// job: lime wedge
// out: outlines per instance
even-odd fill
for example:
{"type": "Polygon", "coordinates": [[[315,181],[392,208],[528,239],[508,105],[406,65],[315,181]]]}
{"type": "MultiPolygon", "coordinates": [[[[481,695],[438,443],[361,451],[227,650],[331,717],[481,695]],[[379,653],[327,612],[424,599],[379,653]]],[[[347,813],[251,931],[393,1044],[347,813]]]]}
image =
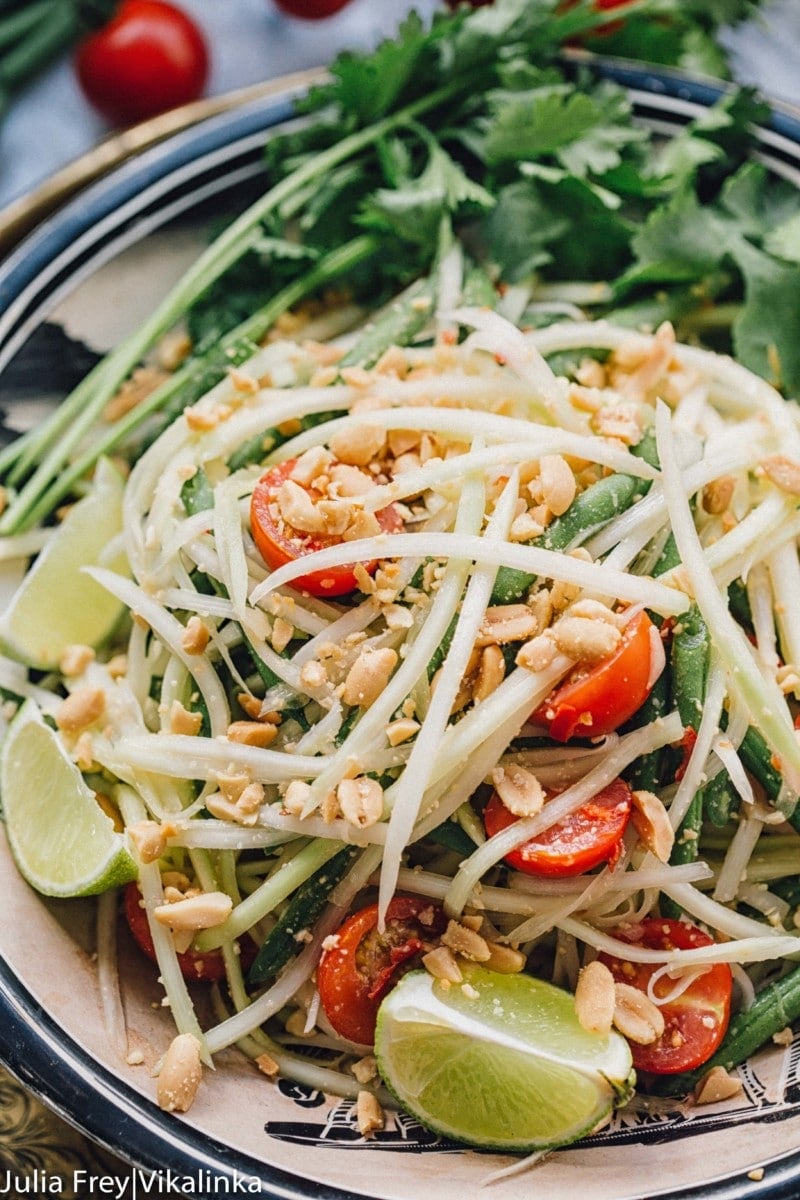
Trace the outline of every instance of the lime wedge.
{"type": "Polygon", "coordinates": [[[122,611],[121,603],[82,571],[83,566],[102,564],[117,571],[126,572],[124,555],[107,562],[104,555],[107,545],[122,529],[123,479],[108,460],[100,460],[91,491],[72,507],[50,541],[37,557],[0,618],[0,640],[5,652],[31,666],[44,670],[56,668],[66,646],[78,644],[98,646],[109,636],[122,611]]]}
{"type": "Polygon", "coordinates": [[[27,700],[13,720],[0,751],[0,796],[11,850],[21,874],[38,891],[49,896],[70,897],[94,894],[131,881],[137,874],[136,865],[125,847],[123,837],[114,830],[112,820],[102,811],[93,792],[67,754],[56,732],[44,721],[33,701],[27,700]]]}
{"type": "Polygon", "coordinates": [[[483,1148],[505,1151],[533,1152],[562,1145],[589,1133],[631,1094],[634,1078],[629,1044],[615,1032],[606,1037],[585,1031],[576,1018],[572,995],[526,975],[503,975],[475,966],[466,974],[466,985],[446,988],[427,973],[411,972],[383,1000],[378,1014],[375,1051],[382,1078],[404,1108],[437,1133],[483,1148]]]}

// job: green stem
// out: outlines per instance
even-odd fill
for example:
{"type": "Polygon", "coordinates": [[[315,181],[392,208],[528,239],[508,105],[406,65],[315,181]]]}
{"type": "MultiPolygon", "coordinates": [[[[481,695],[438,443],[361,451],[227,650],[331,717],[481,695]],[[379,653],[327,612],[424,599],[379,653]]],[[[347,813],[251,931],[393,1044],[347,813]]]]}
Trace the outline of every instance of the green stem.
{"type": "MultiPolygon", "coordinates": [[[[174,396],[191,383],[193,375],[203,366],[193,359],[176,372],[139,405],[113,425],[103,437],[59,474],[49,488],[29,508],[24,522],[26,529],[45,517],[102,455],[111,453],[152,414],[163,409],[174,396]]],[[[244,339],[255,341],[261,338],[282,314],[306,296],[374,254],[378,244],[371,236],[363,235],[324,256],[312,270],[280,291],[259,310],[223,337],[213,352],[219,357],[219,349],[225,351],[244,339]]]]}
{"type": "Polygon", "coordinates": [[[37,0],[37,2],[29,4],[5,17],[0,17],[0,50],[12,45],[31,31],[55,8],[56,0],[37,0]]]}
{"type": "Polygon", "coordinates": [[[424,112],[437,107],[469,88],[469,77],[464,77],[417,100],[398,112],[350,135],[308,160],[272,188],[234,221],[194,263],[146,321],[91,372],[60,408],[58,440],[0,519],[0,534],[10,533],[31,526],[30,512],[66,463],[73,449],[93,425],[110,397],[157,339],[177,322],[194,301],[248,250],[259,235],[260,223],[299,188],[324,175],[335,166],[382,139],[396,128],[424,112]],[[68,436],[59,436],[68,428],[68,436]]]}
{"type": "Polygon", "coordinates": [[[17,88],[52,60],[72,45],[81,30],[72,4],[59,4],[54,7],[49,20],[40,24],[32,35],[17,44],[0,62],[0,84],[9,89],[17,88]]]}

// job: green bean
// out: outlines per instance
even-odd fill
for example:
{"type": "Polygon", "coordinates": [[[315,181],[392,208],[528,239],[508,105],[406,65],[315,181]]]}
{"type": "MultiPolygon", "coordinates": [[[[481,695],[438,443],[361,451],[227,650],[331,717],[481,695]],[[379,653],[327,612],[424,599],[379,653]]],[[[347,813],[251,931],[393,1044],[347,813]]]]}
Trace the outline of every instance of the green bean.
{"type": "Polygon", "coordinates": [[[298,935],[313,928],[326,906],[331,892],[344,876],[359,850],[354,846],[347,846],[334,855],[322,868],[298,888],[286,909],[261,946],[248,972],[247,981],[250,986],[261,986],[273,978],[299,950],[298,935]]]}
{"type": "Polygon", "coordinates": [[[407,345],[425,326],[432,316],[435,300],[435,285],[430,277],[418,281],[372,322],[368,324],[354,346],[339,362],[338,367],[372,367],[391,345],[407,345]]]}
{"type": "Polygon", "coordinates": [[[684,726],[697,731],[702,714],[705,693],[710,647],[708,630],[697,606],[693,604],[681,618],[673,633],[671,652],[671,665],[674,683],[674,701],[684,726]]]}
{"type": "Polygon", "coordinates": [[[736,811],[738,807],[738,799],[726,770],[722,769],[707,782],[698,792],[702,799],[704,816],[715,826],[722,827],[728,823],[732,812],[736,811]]]}
{"type": "MultiPolygon", "coordinates": [[[[531,542],[533,546],[556,551],[567,551],[583,543],[598,529],[632,506],[650,488],[650,481],[621,473],[615,473],[591,485],[578,495],[564,514],[555,518],[542,534],[531,542]]],[[[498,570],[492,597],[492,604],[507,604],[519,601],[535,582],[536,576],[517,569],[502,567],[498,570]]],[[[632,451],[649,463],[654,453],[652,438],[647,437],[632,451]]]]}
{"type": "Polygon", "coordinates": [[[796,967],[787,974],[758,993],[752,1006],[734,1017],[718,1050],[704,1065],[693,1071],[670,1076],[661,1076],[651,1082],[646,1090],[661,1094],[671,1095],[684,1094],[692,1090],[711,1068],[720,1067],[729,1070],[746,1060],[777,1033],[785,1029],[800,1016],[800,967],[796,967]]]}

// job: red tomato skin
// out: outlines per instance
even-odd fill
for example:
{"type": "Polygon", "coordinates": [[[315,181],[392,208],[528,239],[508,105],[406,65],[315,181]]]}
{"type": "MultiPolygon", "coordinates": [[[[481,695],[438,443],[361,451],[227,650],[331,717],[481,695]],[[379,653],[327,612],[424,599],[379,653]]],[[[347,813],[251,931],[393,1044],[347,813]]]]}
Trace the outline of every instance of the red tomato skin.
{"type": "Polygon", "coordinates": [[[327,18],[346,6],[351,0],[274,0],[277,7],[285,13],[292,16],[313,20],[327,18]]]}
{"type": "MultiPolygon", "coordinates": [[[[300,534],[293,530],[287,532],[278,528],[271,512],[277,490],[291,473],[297,460],[290,459],[269,469],[257,482],[252,493],[250,511],[252,535],[260,554],[272,571],[303,555],[342,542],[339,536],[328,537],[300,534]]],[[[358,586],[354,570],[349,564],[309,573],[294,580],[291,586],[319,597],[336,597],[353,592],[358,586]]],[[[389,534],[403,530],[403,521],[395,505],[391,504],[375,514],[383,531],[389,534]]],[[[377,568],[375,561],[362,564],[369,574],[377,568]]]]}
{"type": "Polygon", "coordinates": [[[377,933],[378,904],[369,905],[347,918],[336,936],[335,944],[323,951],[317,970],[317,983],[323,1008],[330,1023],[339,1035],[361,1045],[373,1044],[378,1007],[382,999],[405,970],[418,965],[421,954],[433,945],[445,928],[446,920],[441,909],[424,897],[398,896],[391,901],[387,909],[385,935],[377,933]],[[431,921],[419,921],[420,914],[431,913],[431,921]]]}
{"type": "MultiPolygon", "coordinates": [[[[616,779],[572,815],[557,823],[506,856],[505,861],[516,870],[530,875],[563,878],[579,875],[603,863],[613,866],[621,854],[621,841],[631,813],[632,802],[630,789],[622,779],[616,779]]],[[[498,794],[494,791],[484,812],[484,822],[487,834],[491,836],[519,820],[503,803],[498,794]]]]}
{"type": "Polygon", "coordinates": [[[564,743],[574,737],[595,738],[614,731],[634,715],[647,698],[655,680],[651,675],[653,639],[658,633],[646,612],[640,610],[625,626],[621,643],[612,654],[589,667],[577,666],[533,714],[532,721],[545,726],[549,736],[564,743]]]}
{"type": "Polygon", "coordinates": [[[79,83],[87,99],[113,125],[126,125],[144,120],[175,107],[195,100],[202,94],[208,78],[209,54],[204,35],[185,12],[164,0],[123,0],[112,19],[104,26],[83,40],[76,53],[76,67],[79,83]]]}
{"type": "MultiPolygon", "coordinates": [[[[707,1061],[719,1047],[729,1024],[733,975],[727,963],[713,965],[674,1000],[661,1006],[666,1029],[658,1040],[647,1045],[630,1044],[636,1072],[655,1074],[674,1074],[694,1069],[707,1061]]],[[[640,922],[620,927],[611,933],[621,940],[653,949],[691,949],[713,944],[713,939],[694,925],[665,918],[648,918],[640,922]]],[[[627,983],[644,991],[659,964],[634,963],[602,952],[599,957],[611,971],[616,981],[627,983]]],[[[674,987],[675,981],[663,976],[654,986],[656,997],[664,996],[674,987]]]]}
{"type": "MultiPolygon", "coordinates": [[[[138,885],[135,881],[127,885],[124,896],[124,909],[127,922],[134,940],[146,956],[153,962],[157,962],[151,933],[138,885]]],[[[223,956],[220,950],[204,952],[190,950],[177,956],[179,965],[184,978],[190,982],[216,982],[226,977],[223,956]]],[[[240,941],[242,966],[246,969],[253,959],[255,954],[255,947],[250,938],[240,941]]]]}

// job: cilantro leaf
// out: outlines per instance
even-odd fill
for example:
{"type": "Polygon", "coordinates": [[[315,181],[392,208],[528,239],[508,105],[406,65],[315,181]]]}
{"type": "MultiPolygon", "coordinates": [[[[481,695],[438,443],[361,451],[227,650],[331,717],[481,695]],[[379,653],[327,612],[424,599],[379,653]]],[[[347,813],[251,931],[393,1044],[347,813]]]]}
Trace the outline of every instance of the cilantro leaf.
{"type": "Polygon", "coordinates": [[[794,396],[800,395],[800,268],[800,264],[780,262],[742,239],[732,249],[732,253],[744,276],[745,303],[733,326],[734,352],[742,363],[794,396]]]}
{"type": "Polygon", "coordinates": [[[388,230],[409,242],[435,246],[443,217],[462,217],[490,209],[495,203],[494,197],[482,186],[468,177],[464,170],[437,141],[423,132],[428,157],[423,171],[414,178],[407,178],[403,184],[398,180],[393,188],[378,188],[366,201],[361,214],[361,223],[368,227],[388,230]]]}

